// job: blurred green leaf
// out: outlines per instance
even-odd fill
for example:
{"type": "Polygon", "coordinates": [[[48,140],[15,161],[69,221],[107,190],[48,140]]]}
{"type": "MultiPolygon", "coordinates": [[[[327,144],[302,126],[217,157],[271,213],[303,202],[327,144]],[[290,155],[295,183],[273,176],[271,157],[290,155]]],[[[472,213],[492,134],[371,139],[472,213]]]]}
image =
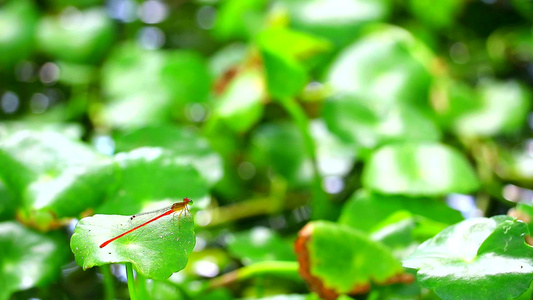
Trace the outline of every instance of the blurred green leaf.
{"type": "Polygon", "coordinates": [[[281,1],[282,7],[286,9],[289,15],[291,25],[298,29],[327,38],[339,46],[343,46],[353,41],[361,26],[367,23],[375,21],[381,21],[387,18],[392,8],[392,1],[386,0],[314,0],[310,1],[306,0],[285,0],[281,1]]]}
{"type": "Polygon", "coordinates": [[[383,283],[389,278],[403,272],[402,267],[389,250],[381,244],[371,240],[362,232],[346,226],[323,221],[311,222],[312,232],[308,246],[311,266],[311,274],[320,278],[327,287],[332,288],[341,293],[347,293],[357,286],[369,284],[370,282],[383,283]]]}
{"type": "Polygon", "coordinates": [[[257,42],[260,48],[275,54],[291,60],[303,62],[316,54],[330,50],[331,45],[327,40],[308,34],[284,28],[270,28],[262,32],[257,37],[257,42]]]}
{"type": "Polygon", "coordinates": [[[214,151],[206,139],[201,137],[199,133],[190,128],[166,125],[167,126],[151,126],[125,132],[118,134],[115,138],[115,146],[117,152],[128,151],[141,147],[160,147],[172,150],[178,156],[184,161],[186,161],[193,165],[209,184],[214,184],[221,179],[223,173],[221,157],[214,151]]]}
{"type": "Polygon", "coordinates": [[[99,61],[109,49],[115,37],[115,30],[114,25],[103,9],[90,9],[82,11],[72,7],[70,7],[62,11],[61,15],[55,16],[46,16],[41,19],[38,27],[37,38],[40,48],[49,55],[55,58],[69,62],[80,63],[94,63],[99,61]]]}
{"type": "Polygon", "coordinates": [[[479,186],[479,182],[472,168],[460,152],[448,146],[440,144],[411,144],[386,145],[375,152],[363,170],[363,184],[366,188],[380,192],[390,194],[420,195],[435,196],[451,193],[467,193],[475,191],[479,186]]]}
{"type": "Polygon", "coordinates": [[[524,124],[531,105],[531,92],[523,85],[515,81],[500,82],[491,80],[481,82],[477,88],[478,97],[480,105],[478,109],[466,112],[455,119],[454,126],[455,131],[460,135],[469,135],[490,136],[499,134],[516,132],[524,124]]]}
{"type": "Polygon", "coordinates": [[[27,0],[12,0],[3,5],[0,9],[0,69],[11,67],[21,60],[26,58],[34,49],[34,35],[38,19],[38,13],[33,1],[27,0]]]}
{"type": "Polygon", "coordinates": [[[4,167],[0,169],[0,175],[10,190],[23,200],[27,208],[46,212],[51,211],[56,217],[73,216],[92,206],[99,204],[109,190],[114,172],[114,166],[110,160],[92,150],[84,144],[54,132],[22,130],[11,135],[0,143],[0,160],[4,167]]]}
{"type": "Polygon", "coordinates": [[[511,0],[512,5],[514,6],[516,11],[526,18],[530,20],[530,21],[533,20],[533,3],[532,3],[528,1],[515,0],[511,0]]]}
{"type": "Polygon", "coordinates": [[[234,43],[222,48],[212,55],[211,55],[209,63],[209,67],[215,78],[220,78],[234,67],[238,65],[246,58],[248,50],[248,45],[241,43],[234,43]]]}
{"type": "Polygon", "coordinates": [[[213,30],[216,37],[223,40],[234,39],[247,39],[255,34],[262,29],[265,18],[265,12],[264,10],[267,4],[267,0],[229,0],[223,2],[217,15],[217,19],[213,30]]]}
{"type": "Polygon", "coordinates": [[[96,76],[97,69],[90,65],[79,64],[66,62],[62,61],[58,61],[57,63],[60,70],[59,82],[69,85],[86,85],[93,81],[96,76]]]}
{"type": "Polygon", "coordinates": [[[295,257],[291,243],[283,240],[276,232],[264,227],[256,227],[251,230],[230,235],[226,239],[228,250],[232,255],[239,258],[245,264],[263,261],[294,261],[295,257]]]}
{"type": "Polygon", "coordinates": [[[281,28],[273,28],[263,32],[258,36],[257,41],[260,47],[266,74],[267,84],[270,95],[275,98],[292,97],[299,93],[303,88],[307,80],[307,75],[302,62],[306,59],[318,53],[328,50],[331,47],[327,41],[302,33],[281,28]]]}
{"type": "Polygon", "coordinates": [[[406,211],[413,215],[425,217],[434,221],[450,225],[463,219],[460,213],[447,206],[442,200],[433,198],[418,197],[414,198],[401,195],[383,195],[362,190],[352,195],[352,196],[345,205],[339,219],[339,223],[368,232],[373,232],[379,229],[383,224],[384,220],[390,217],[397,212],[402,211],[406,211]]]}
{"type": "Polygon", "coordinates": [[[153,216],[139,215],[132,221],[129,216],[113,215],[97,215],[80,220],[71,239],[71,249],[74,254],[77,263],[85,269],[110,263],[118,263],[131,262],[137,272],[148,278],[159,279],[166,279],[186,266],[188,257],[195,245],[194,222],[189,213],[188,217],[174,217],[170,215],[163,217],[110,243],[102,248],[98,247],[105,241],[119,235],[128,230],[149,220],[153,216]]]}
{"type": "Polygon", "coordinates": [[[190,103],[205,102],[210,91],[211,79],[206,61],[199,55],[193,52],[181,50],[177,51],[143,50],[132,44],[125,44],[116,48],[107,60],[103,67],[102,85],[104,93],[108,96],[110,101],[102,112],[104,120],[116,126],[123,127],[130,127],[143,126],[149,124],[163,124],[174,118],[184,119],[186,105],[190,103]]]}
{"type": "Polygon", "coordinates": [[[290,182],[295,185],[301,185],[309,182],[313,176],[311,161],[306,152],[303,143],[303,139],[297,127],[292,123],[285,122],[281,123],[268,123],[261,126],[253,132],[251,155],[252,161],[257,168],[265,169],[270,168],[277,174],[281,175],[290,182]]]}
{"type": "Polygon", "coordinates": [[[61,266],[67,261],[67,255],[66,246],[58,239],[35,232],[26,228],[15,222],[5,222],[0,224],[0,258],[1,256],[0,267],[0,299],[9,299],[9,296],[15,291],[28,289],[37,286],[43,286],[49,284],[59,276],[61,266]]]}
{"type": "Polygon", "coordinates": [[[407,5],[411,13],[419,20],[426,25],[436,29],[448,28],[454,25],[465,2],[458,0],[443,0],[439,1],[417,0],[410,0],[407,5]]]}
{"type": "Polygon", "coordinates": [[[418,110],[414,109],[409,105],[398,105],[390,107],[386,111],[377,112],[374,108],[372,103],[358,98],[348,97],[341,96],[328,100],[323,111],[323,116],[330,130],[347,143],[355,147],[361,147],[372,148],[389,142],[406,141],[436,141],[440,140],[441,134],[439,129],[432,120],[418,110]]]}
{"type": "MultiPolygon", "coordinates": [[[[507,70],[513,67],[508,63],[515,64],[528,63],[533,61],[533,35],[530,26],[518,27],[504,27],[496,30],[487,38],[487,51],[491,59],[492,59],[496,62],[499,69],[507,70]]],[[[533,6],[530,5],[533,13],[533,6]]]]}
{"type": "Polygon", "coordinates": [[[486,299],[510,299],[520,296],[529,286],[533,278],[533,248],[525,243],[524,236],[529,233],[526,224],[506,216],[497,216],[489,219],[485,218],[470,219],[449,227],[430,240],[423,243],[411,257],[404,261],[404,267],[418,269],[417,277],[422,286],[432,289],[443,299],[477,298],[486,299]]]}
{"type": "Polygon", "coordinates": [[[14,196],[5,186],[0,179],[0,221],[14,218],[16,208],[20,205],[19,201],[14,196]]]}
{"type": "Polygon", "coordinates": [[[310,133],[314,141],[316,149],[316,156],[318,169],[322,176],[344,176],[348,174],[352,168],[355,160],[357,151],[343,142],[328,130],[322,119],[313,119],[310,124],[310,133]]]}
{"type": "Polygon", "coordinates": [[[248,70],[238,74],[231,82],[219,98],[215,106],[213,113],[214,115],[224,121],[227,126],[238,132],[244,132],[250,129],[259,119],[263,112],[263,99],[265,92],[265,87],[264,80],[259,71],[253,70],[248,70]]]}
{"type": "Polygon", "coordinates": [[[166,53],[166,58],[165,63],[160,72],[159,77],[163,86],[168,89],[173,98],[173,102],[178,105],[175,108],[183,109],[182,104],[198,102],[203,102],[207,100],[211,86],[211,76],[209,72],[206,60],[196,52],[192,51],[182,51],[174,51],[166,53]]]}
{"type": "Polygon", "coordinates": [[[427,98],[431,78],[428,70],[432,55],[424,45],[418,41],[408,32],[398,27],[386,25],[369,26],[357,40],[339,54],[330,67],[327,76],[327,81],[333,88],[336,93],[343,95],[349,95],[362,100],[366,107],[380,115],[399,103],[418,104],[420,110],[427,110],[427,98]]]}
{"type": "Polygon", "coordinates": [[[114,160],[118,165],[120,177],[116,185],[116,191],[100,206],[95,211],[99,213],[109,213],[132,214],[154,207],[168,205],[187,197],[195,201],[194,207],[205,208],[209,201],[207,187],[205,181],[190,163],[174,152],[160,148],[145,147],[122,153],[117,154],[114,160]]]}
{"type": "Polygon", "coordinates": [[[307,76],[305,70],[297,62],[276,54],[267,50],[263,50],[261,53],[263,58],[263,62],[265,66],[266,80],[269,94],[275,98],[292,97],[299,93],[303,88],[307,80],[307,76]]]}

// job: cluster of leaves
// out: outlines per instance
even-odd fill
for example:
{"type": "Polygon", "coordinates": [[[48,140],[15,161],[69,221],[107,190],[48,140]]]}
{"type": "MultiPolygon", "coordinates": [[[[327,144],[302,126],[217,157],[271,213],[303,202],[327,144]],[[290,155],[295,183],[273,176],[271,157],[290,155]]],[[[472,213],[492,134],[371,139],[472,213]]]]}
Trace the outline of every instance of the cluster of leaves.
{"type": "Polygon", "coordinates": [[[533,290],[533,243],[529,235],[533,226],[531,140],[527,140],[533,63],[533,2],[519,1],[470,2],[410,0],[402,3],[386,0],[299,0],[155,1],[110,1],[106,8],[94,0],[10,0],[0,7],[0,214],[0,298],[19,297],[127,298],[125,285],[112,282],[122,274],[107,264],[126,263],[131,295],[154,299],[228,299],[251,296],[262,299],[274,294],[285,299],[348,298],[491,299],[531,298],[533,290]],[[163,218],[100,249],[101,243],[149,219],[125,216],[179,202],[184,196],[194,200],[190,215],[163,218]],[[101,284],[95,270],[103,274],[104,289],[94,289],[101,284]],[[131,266],[138,274],[132,286],[131,266]],[[465,221],[462,215],[479,216],[465,221]]]}

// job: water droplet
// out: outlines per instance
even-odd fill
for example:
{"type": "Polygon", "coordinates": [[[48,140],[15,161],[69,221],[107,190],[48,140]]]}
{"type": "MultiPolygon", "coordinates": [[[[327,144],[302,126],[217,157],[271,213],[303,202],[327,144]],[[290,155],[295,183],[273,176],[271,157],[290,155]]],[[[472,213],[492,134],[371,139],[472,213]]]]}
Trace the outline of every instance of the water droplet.
{"type": "Polygon", "coordinates": [[[76,247],[76,250],[78,250],[78,247],[76,247]]]}

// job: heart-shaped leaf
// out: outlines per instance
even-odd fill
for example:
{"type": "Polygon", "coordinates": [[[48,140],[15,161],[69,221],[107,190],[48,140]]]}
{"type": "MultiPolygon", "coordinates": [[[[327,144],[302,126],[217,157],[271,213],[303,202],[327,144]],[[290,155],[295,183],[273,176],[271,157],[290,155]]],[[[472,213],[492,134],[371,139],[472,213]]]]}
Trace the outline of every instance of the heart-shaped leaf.
{"type": "Polygon", "coordinates": [[[417,277],[421,285],[427,288],[432,289],[443,299],[509,299],[517,297],[527,290],[533,279],[533,248],[525,243],[524,238],[529,231],[526,224],[507,216],[497,216],[490,218],[478,218],[466,220],[458,224],[448,227],[433,238],[420,245],[414,254],[404,261],[404,267],[418,269],[417,277]]]}
{"type": "Polygon", "coordinates": [[[175,215],[171,214],[160,218],[138,229],[115,240],[100,249],[102,243],[148,221],[158,215],[139,215],[132,219],[130,216],[114,215],[97,215],[80,220],[71,239],[71,249],[75,256],[76,262],[85,269],[110,263],[119,263],[130,262],[139,273],[149,278],[164,279],[185,268],[190,254],[195,245],[194,222],[189,212],[186,217],[182,212],[176,212],[175,215]]]}

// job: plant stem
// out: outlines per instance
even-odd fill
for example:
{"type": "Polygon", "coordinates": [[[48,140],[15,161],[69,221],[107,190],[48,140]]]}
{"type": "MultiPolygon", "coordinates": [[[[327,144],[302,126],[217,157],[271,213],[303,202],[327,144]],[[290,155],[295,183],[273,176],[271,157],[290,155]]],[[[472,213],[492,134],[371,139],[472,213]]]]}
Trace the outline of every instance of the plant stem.
{"type": "Polygon", "coordinates": [[[131,263],[125,263],[126,267],[127,278],[128,284],[128,290],[130,295],[130,299],[133,300],[137,300],[139,299],[137,293],[135,285],[135,280],[133,274],[133,268],[131,263]]]}
{"type": "Polygon", "coordinates": [[[115,294],[114,287],[113,276],[111,272],[110,265],[105,265],[100,267],[100,270],[103,276],[104,286],[104,291],[105,299],[107,300],[111,300],[115,299],[115,294]]]}
{"type": "Polygon", "coordinates": [[[313,191],[311,207],[312,207],[312,213],[311,215],[312,219],[336,219],[336,209],[332,202],[329,199],[322,187],[322,179],[319,172],[316,155],[314,141],[309,131],[309,121],[304,111],[298,104],[294,98],[279,98],[279,102],[289,114],[297,126],[303,137],[305,149],[311,160],[314,173],[312,189],[313,191]]]}
{"type": "Polygon", "coordinates": [[[209,283],[209,288],[218,288],[232,283],[238,281],[244,280],[253,277],[268,275],[275,276],[281,278],[288,279],[300,282],[303,280],[299,275],[298,270],[298,262],[280,261],[265,261],[248,265],[234,271],[225,274],[213,279],[209,283]]]}
{"type": "Polygon", "coordinates": [[[270,197],[264,197],[252,199],[225,206],[214,208],[209,211],[212,217],[211,222],[204,227],[209,227],[216,226],[227,223],[231,223],[245,218],[274,213],[286,209],[294,209],[305,204],[305,199],[298,195],[288,195],[283,201],[283,207],[279,208],[271,205],[279,200],[270,197]]]}

